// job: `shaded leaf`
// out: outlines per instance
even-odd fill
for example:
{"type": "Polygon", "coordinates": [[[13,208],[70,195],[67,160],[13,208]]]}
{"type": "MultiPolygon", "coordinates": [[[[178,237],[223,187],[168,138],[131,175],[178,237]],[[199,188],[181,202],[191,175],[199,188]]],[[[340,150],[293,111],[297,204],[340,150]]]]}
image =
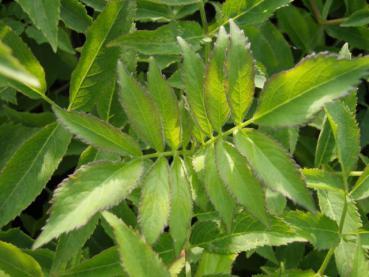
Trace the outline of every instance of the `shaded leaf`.
{"type": "Polygon", "coordinates": [[[65,25],[74,30],[82,33],[86,31],[89,26],[92,22],[92,18],[88,15],[84,5],[77,0],[61,0],[61,8],[60,13],[61,19],[65,24],[65,25]]]}

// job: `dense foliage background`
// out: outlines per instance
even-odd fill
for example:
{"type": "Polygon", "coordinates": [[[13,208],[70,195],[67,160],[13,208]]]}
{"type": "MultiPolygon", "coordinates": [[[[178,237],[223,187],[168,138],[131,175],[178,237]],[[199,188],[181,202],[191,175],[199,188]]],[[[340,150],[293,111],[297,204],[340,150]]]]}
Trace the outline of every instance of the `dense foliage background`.
{"type": "Polygon", "coordinates": [[[369,180],[369,157],[369,58],[369,4],[364,0],[236,0],[216,1],[188,0],[0,0],[0,276],[248,276],[369,276],[367,253],[369,246],[369,180]]]}

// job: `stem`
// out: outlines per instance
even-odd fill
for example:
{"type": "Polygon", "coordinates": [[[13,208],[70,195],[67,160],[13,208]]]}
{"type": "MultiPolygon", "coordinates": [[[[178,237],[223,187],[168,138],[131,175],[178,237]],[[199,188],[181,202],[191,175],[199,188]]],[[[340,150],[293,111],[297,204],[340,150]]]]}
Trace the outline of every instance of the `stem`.
{"type": "Polygon", "coordinates": [[[349,176],[361,176],[363,173],[363,171],[354,171],[350,172],[349,176]]]}
{"type": "Polygon", "coordinates": [[[329,12],[333,2],[333,0],[327,0],[324,5],[323,7],[322,16],[323,20],[326,20],[328,16],[329,12]]]}
{"type": "Polygon", "coordinates": [[[322,23],[322,18],[317,4],[316,0],[310,0],[310,4],[313,12],[313,14],[317,22],[320,24],[322,23]]]}
{"type": "MultiPolygon", "coordinates": [[[[329,7],[327,6],[323,7],[325,8],[323,12],[323,18],[321,14],[318,6],[316,0],[310,0],[310,4],[312,9],[313,14],[318,24],[323,25],[338,25],[345,21],[347,19],[345,18],[339,18],[330,20],[326,20],[326,16],[328,15],[329,7]],[[328,8],[328,12],[327,10],[328,8]]],[[[329,2],[328,5],[330,6],[329,2]]]]}
{"type": "Polygon", "coordinates": [[[322,23],[322,25],[339,25],[345,21],[347,19],[345,18],[336,18],[338,19],[324,20],[322,23]]]}
{"type": "Polygon", "coordinates": [[[332,256],[334,253],[335,248],[330,248],[318,271],[318,275],[321,276],[323,276],[326,269],[332,257],[332,256]]]}

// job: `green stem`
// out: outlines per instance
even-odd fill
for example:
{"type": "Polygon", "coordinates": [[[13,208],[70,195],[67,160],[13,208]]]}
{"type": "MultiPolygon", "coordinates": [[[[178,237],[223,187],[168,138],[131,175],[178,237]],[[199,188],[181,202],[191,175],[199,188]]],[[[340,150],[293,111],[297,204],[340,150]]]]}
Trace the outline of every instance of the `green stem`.
{"type": "Polygon", "coordinates": [[[334,253],[335,248],[330,248],[318,271],[318,275],[320,276],[324,276],[324,273],[334,253]]]}
{"type": "Polygon", "coordinates": [[[317,4],[316,0],[310,0],[310,4],[312,9],[313,14],[317,22],[317,23],[321,24],[322,22],[322,18],[317,4]]]}

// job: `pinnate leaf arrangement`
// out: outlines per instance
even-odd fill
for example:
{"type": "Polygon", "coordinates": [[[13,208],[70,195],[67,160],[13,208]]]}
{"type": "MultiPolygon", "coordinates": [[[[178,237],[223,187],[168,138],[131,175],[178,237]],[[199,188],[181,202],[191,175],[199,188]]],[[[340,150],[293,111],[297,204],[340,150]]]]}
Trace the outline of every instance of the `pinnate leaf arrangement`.
{"type": "Polygon", "coordinates": [[[227,1],[215,4],[217,14],[214,24],[208,25],[203,2],[195,0],[95,1],[59,0],[52,3],[45,0],[20,1],[2,5],[2,12],[10,17],[0,21],[0,90],[5,111],[0,114],[9,120],[0,124],[0,144],[4,152],[0,157],[0,276],[246,276],[239,268],[246,259],[259,261],[250,272],[256,276],[369,276],[369,223],[367,219],[369,190],[369,161],[362,151],[369,129],[356,116],[357,108],[364,101],[358,92],[369,76],[369,55],[352,57],[346,43],[339,53],[310,51],[321,48],[304,38],[317,24],[338,41],[346,41],[360,49],[344,31],[367,32],[362,22],[369,22],[367,10],[354,10],[351,16],[334,21],[327,18],[333,1],[327,1],[322,9],[315,1],[310,1],[311,15],[286,1],[227,1]],[[58,80],[58,70],[72,73],[67,79],[68,97],[51,94],[49,84],[58,80]],[[39,221],[27,214],[27,208],[46,193],[51,200],[39,221]],[[294,65],[291,49],[282,34],[269,19],[275,14],[280,26],[304,56],[294,65]],[[46,70],[41,46],[64,67],[46,70]],[[12,93],[20,91],[18,106],[47,107],[41,114],[18,110],[12,93]],[[76,50],[70,43],[70,32],[86,34],[83,46],[76,50]],[[154,30],[141,30],[139,22],[160,22],[160,26],[154,30]],[[184,18],[196,12],[200,15],[202,25],[184,18]],[[26,29],[10,20],[14,16],[28,22],[26,29]],[[51,190],[48,184],[56,178],[59,184],[51,190]],[[296,27],[288,23],[289,16],[296,18],[296,27]],[[143,63],[147,66],[145,70],[138,70],[143,63]]]}

